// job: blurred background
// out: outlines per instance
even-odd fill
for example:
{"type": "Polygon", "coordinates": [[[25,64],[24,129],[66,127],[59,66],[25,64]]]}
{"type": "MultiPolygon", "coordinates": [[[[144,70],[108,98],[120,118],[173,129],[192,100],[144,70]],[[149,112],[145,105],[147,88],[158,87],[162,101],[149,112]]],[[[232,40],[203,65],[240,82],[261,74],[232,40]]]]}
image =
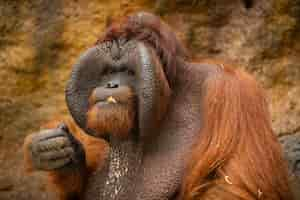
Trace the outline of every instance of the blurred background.
{"type": "Polygon", "coordinates": [[[273,127],[278,136],[300,134],[300,0],[149,0],[0,0],[0,200],[44,200],[53,199],[53,195],[46,191],[43,173],[36,173],[30,176],[25,176],[22,163],[22,144],[25,136],[39,130],[41,126],[51,120],[68,115],[64,98],[64,87],[69,76],[72,65],[83,51],[94,44],[105,28],[111,21],[136,11],[143,10],[158,13],[174,28],[178,35],[186,45],[195,61],[205,58],[224,60],[230,60],[254,75],[257,79],[267,90],[269,98],[273,127]]]}

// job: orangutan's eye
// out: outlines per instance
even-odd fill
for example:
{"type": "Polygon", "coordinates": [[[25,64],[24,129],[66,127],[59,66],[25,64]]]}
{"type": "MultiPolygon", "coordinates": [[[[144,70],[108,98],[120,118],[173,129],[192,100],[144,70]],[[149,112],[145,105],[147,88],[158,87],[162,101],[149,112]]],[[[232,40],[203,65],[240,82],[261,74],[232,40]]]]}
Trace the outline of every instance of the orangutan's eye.
{"type": "Polygon", "coordinates": [[[115,73],[115,70],[111,69],[113,68],[107,67],[103,70],[102,74],[105,75],[107,75],[115,73]]]}

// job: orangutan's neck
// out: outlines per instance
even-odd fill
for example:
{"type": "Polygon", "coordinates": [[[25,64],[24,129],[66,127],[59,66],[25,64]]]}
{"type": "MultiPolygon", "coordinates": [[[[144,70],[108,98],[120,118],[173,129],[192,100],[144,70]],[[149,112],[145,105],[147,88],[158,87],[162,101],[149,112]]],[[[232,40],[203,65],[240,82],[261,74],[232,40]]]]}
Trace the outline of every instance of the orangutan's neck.
{"type": "Polygon", "coordinates": [[[84,200],[131,200],[131,198],[134,194],[134,186],[136,182],[137,174],[139,174],[142,158],[142,144],[133,137],[123,140],[111,136],[109,143],[110,147],[109,154],[105,163],[105,165],[94,172],[88,181],[87,185],[84,200]]]}
{"type": "Polygon", "coordinates": [[[133,139],[121,140],[117,138],[111,137],[110,141],[109,167],[104,188],[103,194],[104,199],[108,199],[112,200],[119,199],[125,199],[124,194],[127,198],[132,192],[134,181],[140,167],[142,158],[142,151],[141,144],[133,139]]]}

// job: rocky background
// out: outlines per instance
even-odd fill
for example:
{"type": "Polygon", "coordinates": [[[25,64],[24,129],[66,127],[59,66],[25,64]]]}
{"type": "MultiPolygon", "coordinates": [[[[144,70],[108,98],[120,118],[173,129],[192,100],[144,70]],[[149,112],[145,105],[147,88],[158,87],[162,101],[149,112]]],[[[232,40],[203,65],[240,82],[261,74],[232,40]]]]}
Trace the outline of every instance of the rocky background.
{"type": "Polygon", "coordinates": [[[64,87],[72,66],[79,54],[95,42],[110,21],[135,11],[144,10],[159,13],[178,33],[195,59],[210,58],[231,61],[255,75],[257,79],[267,90],[269,97],[273,126],[278,136],[300,134],[300,0],[161,0],[157,1],[147,0],[0,0],[0,200],[48,200],[53,199],[53,195],[46,191],[43,173],[36,173],[30,176],[25,176],[22,163],[22,144],[25,136],[40,129],[41,125],[58,116],[68,115],[64,99],[64,87]]]}

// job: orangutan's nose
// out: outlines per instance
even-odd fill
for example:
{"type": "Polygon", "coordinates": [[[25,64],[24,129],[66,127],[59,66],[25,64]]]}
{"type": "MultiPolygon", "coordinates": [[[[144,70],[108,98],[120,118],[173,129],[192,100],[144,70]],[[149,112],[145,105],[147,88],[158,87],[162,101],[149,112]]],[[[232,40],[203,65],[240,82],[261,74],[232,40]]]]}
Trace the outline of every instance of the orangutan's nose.
{"type": "Polygon", "coordinates": [[[119,86],[119,84],[117,82],[111,81],[107,83],[106,88],[118,88],[119,86]]]}

